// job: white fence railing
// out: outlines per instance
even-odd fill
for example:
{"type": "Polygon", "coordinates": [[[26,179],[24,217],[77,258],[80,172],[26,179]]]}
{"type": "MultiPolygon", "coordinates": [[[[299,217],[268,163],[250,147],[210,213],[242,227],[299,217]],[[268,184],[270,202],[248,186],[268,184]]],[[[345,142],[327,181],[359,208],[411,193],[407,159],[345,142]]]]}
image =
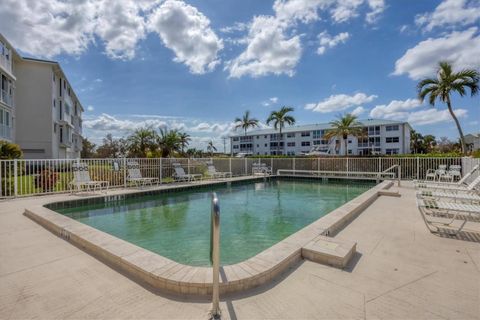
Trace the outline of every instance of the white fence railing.
{"type": "Polygon", "coordinates": [[[140,166],[141,173],[145,177],[156,177],[164,184],[173,182],[173,163],[180,163],[184,169],[186,173],[201,174],[208,179],[206,161],[212,161],[218,172],[232,172],[233,176],[251,175],[253,163],[265,163],[275,173],[279,170],[296,170],[380,173],[395,165],[401,166],[401,179],[405,180],[414,179],[424,179],[428,169],[437,169],[439,165],[461,165],[464,174],[480,163],[480,159],[464,158],[432,158],[414,157],[404,158],[398,157],[358,158],[346,158],[337,158],[195,158],[150,158],[132,159],[128,158],[108,159],[61,159],[17,160],[0,160],[0,198],[6,198],[68,192],[70,191],[70,184],[73,179],[72,163],[83,162],[88,164],[90,177],[94,180],[109,181],[110,187],[128,187],[127,170],[126,164],[130,161],[136,161],[140,166]]]}

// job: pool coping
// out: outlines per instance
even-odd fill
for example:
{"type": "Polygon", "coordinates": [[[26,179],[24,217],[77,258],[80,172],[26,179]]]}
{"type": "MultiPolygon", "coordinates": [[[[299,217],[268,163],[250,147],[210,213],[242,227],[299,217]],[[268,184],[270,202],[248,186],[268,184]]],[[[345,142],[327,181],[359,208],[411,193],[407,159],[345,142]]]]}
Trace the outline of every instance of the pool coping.
{"type": "MultiPolygon", "coordinates": [[[[212,293],[212,268],[184,265],[77,221],[47,208],[43,204],[26,208],[24,214],[48,230],[138,281],[161,291],[169,293],[204,296],[212,293]]],[[[291,235],[247,260],[231,265],[221,267],[220,291],[222,294],[242,291],[265,284],[284,272],[291,266],[302,259],[302,249],[315,239],[321,237],[332,236],[344,227],[380,196],[389,194],[388,189],[393,185],[393,181],[384,181],[291,235]]],[[[229,179],[208,182],[201,185],[211,185],[228,183],[229,179]]],[[[184,189],[185,185],[167,187],[162,190],[184,189]]],[[[252,177],[234,181],[260,180],[264,178],[252,177]]],[[[122,193],[144,193],[145,190],[122,193]]],[[[194,184],[189,184],[186,188],[197,186],[194,184]]]]}

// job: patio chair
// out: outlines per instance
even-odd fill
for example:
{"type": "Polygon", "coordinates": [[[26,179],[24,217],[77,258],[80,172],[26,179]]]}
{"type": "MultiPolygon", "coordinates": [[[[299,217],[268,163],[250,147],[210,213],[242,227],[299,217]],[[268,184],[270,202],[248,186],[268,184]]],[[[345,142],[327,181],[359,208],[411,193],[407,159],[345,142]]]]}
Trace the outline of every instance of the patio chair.
{"type": "Polygon", "coordinates": [[[109,186],[109,181],[95,181],[90,178],[89,169],[88,165],[85,163],[73,163],[72,166],[72,170],[74,177],[70,184],[70,189],[73,194],[74,190],[81,192],[82,190],[95,192],[97,189],[99,190],[105,187],[105,193],[109,186]]]}
{"type": "Polygon", "coordinates": [[[196,178],[202,178],[202,174],[186,174],[182,166],[178,163],[172,163],[172,165],[175,171],[173,175],[174,180],[177,181],[195,181],[196,178]]]}
{"type": "Polygon", "coordinates": [[[127,164],[127,170],[128,172],[127,181],[134,184],[135,186],[140,187],[144,187],[148,184],[152,187],[154,183],[159,184],[159,179],[155,177],[143,177],[140,169],[140,165],[135,161],[129,161],[127,164]]]}
{"type": "Polygon", "coordinates": [[[262,174],[265,175],[270,175],[272,174],[272,170],[270,166],[269,168],[265,163],[253,163],[252,166],[252,175],[262,174]]]}
{"type": "Polygon", "coordinates": [[[443,190],[446,190],[452,192],[462,192],[460,191],[469,192],[475,192],[475,190],[480,184],[480,175],[479,175],[471,182],[467,185],[468,184],[458,184],[446,183],[442,184],[440,183],[436,184],[424,183],[419,183],[415,186],[419,189],[443,190]]]}
{"type": "Polygon", "coordinates": [[[458,192],[454,193],[446,191],[423,190],[419,190],[416,192],[417,196],[427,199],[431,199],[439,201],[446,201],[464,203],[476,204],[480,204],[480,195],[464,192],[458,192]]]}
{"type": "MultiPolygon", "coordinates": [[[[427,179],[422,181],[418,180],[414,180],[413,182],[415,186],[422,185],[426,185],[435,186],[439,185],[442,186],[446,185],[459,186],[463,185],[470,177],[473,173],[479,169],[480,165],[476,165],[467,173],[459,180],[455,182],[447,182],[435,181],[431,181],[427,179]]],[[[427,174],[428,176],[428,172],[427,170],[427,174]]]]}
{"type": "Polygon", "coordinates": [[[417,205],[429,230],[434,233],[440,231],[439,227],[432,224],[436,223],[440,223],[445,226],[451,226],[454,221],[458,218],[460,218],[464,220],[460,226],[455,230],[453,234],[456,235],[463,229],[468,219],[472,222],[472,218],[480,218],[480,205],[457,203],[445,201],[439,201],[432,199],[427,199],[417,195],[417,205]],[[452,219],[446,223],[437,222],[427,219],[426,215],[443,215],[448,218],[449,215],[453,215],[452,219]]]}
{"type": "Polygon", "coordinates": [[[214,178],[223,178],[232,177],[232,173],[230,172],[221,172],[217,171],[214,165],[213,166],[213,162],[206,162],[207,166],[208,174],[214,178]]]}

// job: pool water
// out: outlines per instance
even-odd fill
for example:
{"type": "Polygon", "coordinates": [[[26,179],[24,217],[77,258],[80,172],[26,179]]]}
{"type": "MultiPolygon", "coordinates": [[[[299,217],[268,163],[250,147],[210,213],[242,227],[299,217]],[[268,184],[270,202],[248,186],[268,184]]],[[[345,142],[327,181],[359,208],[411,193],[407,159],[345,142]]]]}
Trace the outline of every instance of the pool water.
{"type": "Polygon", "coordinates": [[[257,254],[330,212],[372,187],[374,183],[345,181],[335,182],[326,182],[310,180],[273,179],[265,182],[254,181],[230,186],[222,186],[161,194],[153,196],[144,196],[125,200],[58,210],[57,211],[78,221],[183,264],[198,266],[209,266],[211,191],[217,192],[221,211],[221,265],[233,264],[245,260],[257,254]]]}

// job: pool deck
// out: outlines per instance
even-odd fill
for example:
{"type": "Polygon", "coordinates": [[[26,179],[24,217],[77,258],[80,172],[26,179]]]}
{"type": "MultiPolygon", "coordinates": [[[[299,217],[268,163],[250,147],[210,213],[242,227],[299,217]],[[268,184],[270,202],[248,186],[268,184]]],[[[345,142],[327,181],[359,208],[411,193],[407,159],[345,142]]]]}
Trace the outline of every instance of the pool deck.
{"type": "MultiPolygon", "coordinates": [[[[220,297],[224,319],[288,319],[313,318],[317,319],[386,318],[390,319],[435,318],[480,319],[480,223],[467,223],[466,230],[456,238],[431,234],[427,229],[416,207],[414,189],[405,181],[398,190],[402,197],[380,197],[335,237],[340,240],[357,242],[357,252],[352,262],[343,270],[303,260],[291,268],[289,272],[267,285],[243,293],[220,297]]],[[[43,197],[18,199],[0,202],[0,319],[51,318],[121,318],[206,319],[210,304],[206,300],[154,293],[53,234],[23,215],[25,207],[37,205],[46,201],[63,201],[77,196],[55,195],[43,197]]],[[[124,192],[124,190],[111,190],[110,194],[124,192]]]]}

